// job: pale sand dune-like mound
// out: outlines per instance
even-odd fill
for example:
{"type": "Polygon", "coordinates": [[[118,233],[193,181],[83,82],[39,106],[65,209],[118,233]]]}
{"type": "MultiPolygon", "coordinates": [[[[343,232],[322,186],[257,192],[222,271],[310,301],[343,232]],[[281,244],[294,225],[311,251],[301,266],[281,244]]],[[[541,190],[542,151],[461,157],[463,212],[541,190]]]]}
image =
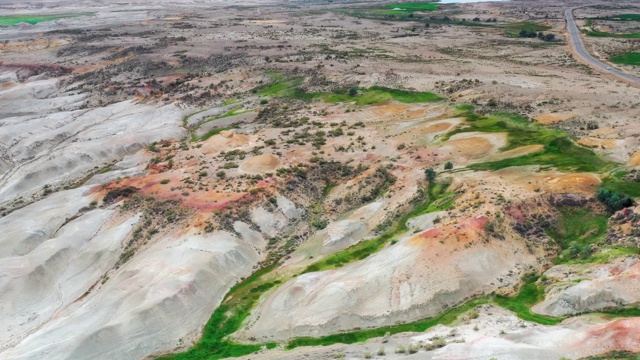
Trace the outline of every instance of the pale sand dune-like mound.
{"type": "Polygon", "coordinates": [[[239,134],[232,131],[222,131],[217,135],[213,136],[203,143],[201,149],[203,154],[207,154],[230,150],[238,148],[245,146],[249,144],[250,140],[249,136],[243,134],[239,134]]]}
{"type": "Polygon", "coordinates": [[[240,169],[246,172],[263,174],[268,172],[272,172],[276,170],[281,164],[280,160],[276,156],[269,154],[263,154],[250,158],[244,162],[240,165],[240,169]]]}
{"type": "Polygon", "coordinates": [[[513,158],[535,153],[544,150],[544,146],[539,144],[532,145],[528,145],[505,151],[495,154],[491,155],[486,158],[487,161],[497,161],[506,159],[513,158]]]}
{"type": "Polygon", "coordinates": [[[546,114],[542,114],[534,117],[536,120],[542,124],[552,124],[572,119],[577,115],[573,113],[548,113],[546,114]]]}
{"type": "Polygon", "coordinates": [[[500,133],[481,133],[472,132],[468,133],[463,133],[454,135],[447,141],[443,145],[440,152],[446,155],[448,154],[454,157],[461,157],[469,159],[479,159],[497,151],[500,148],[506,145],[506,134],[500,133]]]}

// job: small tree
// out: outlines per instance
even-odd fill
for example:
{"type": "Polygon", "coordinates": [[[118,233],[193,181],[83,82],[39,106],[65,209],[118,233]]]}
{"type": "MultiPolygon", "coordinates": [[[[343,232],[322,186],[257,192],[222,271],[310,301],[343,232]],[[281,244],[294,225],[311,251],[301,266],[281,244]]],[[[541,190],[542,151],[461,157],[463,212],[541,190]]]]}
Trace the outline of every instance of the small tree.
{"type": "Polygon", "coordinates": [[[359,90],[355,87],[351,87],[353,88],[350,88],[348,92],[350,96],[354,96],[357,95],[358,91],[359,90]]]}
{"type": "Polygon", "coordinates": [[[453,164],[449,161],[447,161],[444,166],[445,171],[446,170],[450,170],[453,169],[453,164]]]}
{"type": "Polygon", "coordinates": [[[434,169],[433,168],[429,168],[425,170],[425,175],[427,179],[431,182],[435,179],[436,175],[436,173],[434,169]]]}

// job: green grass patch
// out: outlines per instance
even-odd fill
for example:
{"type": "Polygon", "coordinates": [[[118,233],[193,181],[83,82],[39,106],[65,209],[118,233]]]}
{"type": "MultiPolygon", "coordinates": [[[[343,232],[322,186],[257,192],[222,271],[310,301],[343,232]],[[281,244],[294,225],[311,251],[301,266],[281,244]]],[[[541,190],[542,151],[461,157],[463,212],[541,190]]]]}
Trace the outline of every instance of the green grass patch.
{"type": "Polygon", "coordinates": [[[354,103],[358,105],[367,105],[380,104],[390,100],[406,103],[418,103],[435,102],[443,99],[438,95],[430,92],[424,92],[412,91],[375,86],[368,88],[357,88],[356,94],[351,94],[348,89],[332,92],[322,92],[310,93],[301,91],[300,87],[305,79],[301,76],[287,78],[278,73],[268,73],[271,78],[270,83],[257,89],[257,93],[262,97],[284,97],[297,99],[307,101],[320,100],[329,103],[354,103]]]}
{"type": "Polygon", "coordinates": [[[634,247],[629,247],[615,246],[613,247],[608,247],[600,249],[599,251],[591,255],[588,259],[589,263],[601,264],[605,264],[609,263],[614,259],[623,256],[635,256],[640,255],[640,248],[634,247]]]}
{"type": "Polygon", "coordinates": [[[534,305],[544,300],[544,288],[535,284],[539,277],[534,275],[529,275],[524,277],[525,282],[518,294],[512,297],[500,296],[501,295],[496,296],[493,300],[496,304],[517,314],[517,316],[524,320],[534,322],[545,325],[553,325],[562,321],[562,318],[558,318],[536,314],[531,312],[530,308],[534,305]]]}
{"type": "Polygon", "coordinates": [[[406,224],[409,219],[426,213],[449,209],[453,204],[455,200],[455,194],[445,192],[449,184],[432,183],[429,187],[427,200],[415,207],[396,222],[381,235],[375,238],[359,242],[351,247],[330,255],[319,261],[308,266],[302,273],[319,271],[341,267],[349,263],[364,259],[380,250],[395,238],[408,230],[406,224]]]}
{"type": "Polygon", "coordinates": [[[298,93],[293,96],[304,100],[318,99],[328,103],[332,103],[353,102],[358,105],[367,105],[380,104],[390,100],[406,103],[422,103],[440,101],[441,97],[433,93],[427,92],[418,92],[387,88],[376,86],[369,88],[359,88],[357,95],[350,95],[346,90],[342,92],[320,93],[298,93]]]}
{"type": "Polygon", "coordinates": [[[623,54],[610,58],[612,62],[621,64],[630,65],[640,66],[640,52],[631,52],[623,54]]]}
{"type": "Polygon", "coordinates": [[[559,214],[556,225],[552,228],[547,229],[547,234],[558,243],[562,250],[555,263],[580,262],[592,262],[591,245],[601,243],[604,239],[608,229],[608,215],[604,214],[599,214],[590,208],[584,207],[564,207],[559,209],[559,214]]]}
{"type": "Polygon", "coordinates": [[[16,15],[0,16],[0,27],[6,27],[14,25],[21,23],[26,23],[34,25],[40,22],[52,21],[64,18],[68,18],[91,15],[94,13],[78,13],[76,14],[61,14],[39,15],[16,15]]]}
{"type": "Polygon", "coordinates": [[[289,97],[293,96],[296,92],[298,87],[302,84],[304,77],[300,76],[289,78],[284,78],[282,74],[271,72],[266,74],[272,78],[270,83],[259,88],[257,92],[259,96],[264,97],[289,97]]]}
{"type": "Polygon", "coordinates": [[[439,324],[447,325],[453,323],[459,316],[472,309],[480,305],[488,303],[488,298],[481,298],[469,301],[459,306],[446,311],[437,316],[409,323],[371,329],[348,332],[330,335],[317,338],[307,337],[303,337],[292,339],[287,345],[287,349],[291,349],[302,346],[326,346],[338,343],[350,344],[354,343],[363,342],[371,338],[382,337],[387,333],[392,334],[407,332],[423,332],[430,328],[439,324]]]}
{"type": "Polygon", "coordinates": [[[529,121],[516,114],[501,111],[493,113],[487,116],[482,116],[470,111],[460,114],[467,118],[467,123],[444,136],[443,141],[458,133],[471,132],[506,133],[508,137],[508,145],[500,150],[508,150],[527,145],[539,144],[544,146],[543,151],[518,157],[469,165],[469,169],[480,170],[497,170],[513,166],[536,165],[544,165],[553,166],[560,170],[578,172],[602,172],[612,168],[613,164],[598,157],[596,153],[589,149],[576,144],[570,139],[566,133],[560,131],[549,129],[537,123],[529,121]]]}

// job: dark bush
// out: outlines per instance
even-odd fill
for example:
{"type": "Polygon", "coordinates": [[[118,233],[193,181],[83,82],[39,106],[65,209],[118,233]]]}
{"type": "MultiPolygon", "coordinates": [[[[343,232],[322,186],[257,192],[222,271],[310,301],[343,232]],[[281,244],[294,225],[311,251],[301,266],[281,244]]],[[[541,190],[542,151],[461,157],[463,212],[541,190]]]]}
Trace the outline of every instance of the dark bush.
{"type": "Polygon", "coordinates": [[[131,186],[127,186],[127,187],[112,189],[107,193],[103,199],[103,203],[108,204],[112,203],[116,200],[121,197],[129,197],[138,192],[139,189],[136,188],[131,186]]]}
{"type": "Polygon", "coordinates": [[[610,191],[606,189],[600,188],[596,194],[597,199],[607,205],[610,210],[614,212],[633,205],[633,201],[629,198],[625,196],[614,191],[610,191]]]}

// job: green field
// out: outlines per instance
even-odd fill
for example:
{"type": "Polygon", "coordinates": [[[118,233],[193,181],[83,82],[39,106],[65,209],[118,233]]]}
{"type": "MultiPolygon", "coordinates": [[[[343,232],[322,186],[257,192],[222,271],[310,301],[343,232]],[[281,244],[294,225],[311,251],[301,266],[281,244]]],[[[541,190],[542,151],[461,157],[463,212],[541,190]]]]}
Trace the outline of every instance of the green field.
{"type": "Polygon", "coordinates": [[[589,36],[596,37],[605,37],[624,38],[640,38],[640,33],[610,33],[606,32],[594,31],[584,30],[584,33],[589,36]]]}
{"type": "Polygon", "coordinates": [[[615,63],[630,65],[640,66],[640,52],[631,52],[627,53],[610,58],[611,61],[615,63]]]}
{"type": "Polygon", "coordinates": [[[413,20],[419,19],[419,15],[414,15],[415,12],[430,12],[438,10],[440,6],[436,3],[430,2],[417,2],[413,3],[396,3],[383,6],[360,8],[337,9],[337,12],[350,16],[377,19],[413,20]]]}
{"type": "Polygon", "coordinates": [[[620,21],[640,21],[640,14],[622,14],[618,15],[607,17],[598,18],[599,20],[620,21]]]}
{"type": "Polygon", "coordinates": [[[398,12],[405,12],[409,13],[421,11],[434,11],[439,9],[438,4],[431,2],[417,2],[413,3],[400,3],[387,5],[386,8],[389,9],[395,13],[398,12]],[[392,10],[394,9],[401,9],[399,10],[392,10]]]}
{"type": "Polygon", "coordinates": [[[0,16],[0,27],[6,27],[14,25],[21,23],[26,23],[34,25],[40,22],[52,21],[58,19],[91,15],[91,13],[79,13],[75,14],[62,14],[40,15],[18,15],[0,16]]]}
{"type": "Polygon", "coordinates": [[[300,76],[286,78],[280,74],[276,73],[270,73],[271,82],[255,90],[262,97],[281,97],[292,98],[307,101],[320,100],[329,103],[354,103],[357,105],[367,105],[380,104],[390,100],[393,100],[405,103],[422,103],[439,101],[443,99],[439,95],[429,92],[421,92],[375,86],[368,88],[353,88],[358,91],[353,95],[349,93],[349,89],[332,92],[320,92],[310,93],[301,91],[300,87],[305,79],[300,76]]]}

